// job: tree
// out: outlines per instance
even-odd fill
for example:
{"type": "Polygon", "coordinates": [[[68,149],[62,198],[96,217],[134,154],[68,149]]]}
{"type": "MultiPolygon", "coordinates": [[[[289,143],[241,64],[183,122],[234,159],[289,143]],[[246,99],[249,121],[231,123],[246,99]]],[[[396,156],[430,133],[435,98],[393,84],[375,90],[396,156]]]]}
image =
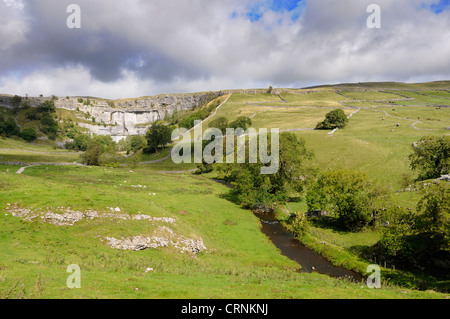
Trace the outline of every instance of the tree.
{"type": "Polygon", "coordinates": [[[144,150],[144,152],[149,153],[153,151],[157,152],[158,148],[166,145],[171,142],[171,137],[172,131],[170,127],[165,125],[161,123],[155,122],[148,130],[146,134],[147,146],[144,150]]]}
{"type": "Polygon", "coordinates": [[[36,140],[37,136],[37,134],[34,128],[27,128],[22,131],[21,136],[24,140],[28,142],[32,142],[32,141],[36,140]]]}
{"type": "Polygon", "coordinates": [[[325,119],[324,121],[319,123],[316,127],[316,129],[334,129],[338,128],[342,129],[343,128],[347,125],[348,121],[347,117],[342,109],[336,109],[326,114],[325,119]]]}
{"type": "Polygon", "coordinates": [[[20,136],[20,130],[13,118],[9,118],[0,123],[0,135],[3,135],[7,137],[16,136],[20,136]]]}
{"type": "Polygon", "coordinates": [[[20,105],[22,101],[22,97],[16,95],[11,99],[11,103],[13,108],[13,112],[16,114],[18,113],[20,106],[20,105]]]}
{"type": "Polygon", "coordinates": [[[54,113],[56,112],[56,108],[54,104],[54,101],[50,101],[48,100],[44,102],[37,106],[37,111],[40,113],[54,113]]]}
{"type": "MultiPolygon", "coordinates": [[[[275,174],[269,175],[261,174],[261,162],[255,163],[249,163],[248,148],[246,152],[246,162],[243,164],[226,164],[222,165],[226,180],[235,184],[235,188],[231,190],[231,194],[244,208],[252,208],[258,205],[270,206],[278,202],[284,202],[288,199],[288,195],[293,192],[301,192],[311,173],[311,169],[307,164],[309,160],[313,157],[312,153],[306,149],[305,142],[301,137],[299,140],[295,134],[285,132],[280,134],[279,143],[279,169],[275,174]]],[[[268,138],[268,149],[272,149],[271,144],[271,138],[268,138]]]]}
{"type": "Polygon", "coordinates": [[[229,124],[231,128],[238,129],[238,128],[242,128],[243,130],[247,130],[252,124],[252,123],[251,119],[247,117],[246,117],[243,116],[239,117],[235,120],[229,124]]]}
{"type": "Polygon", "coordinates": [[[417,206],[415,214],[404,209],[396,207],[392,208],[386,212],[384,218],[389,221],[389,226],[384,229],[382,237],[378,245],[383,248],[383,252],[388,255],[409,263],[413,262],[425,265],[430,265],[430,261],[438,259],[443,260],[448,260],[450,256],[450,187],[447,182],[440,182],[440,183],[429,185],[423,190],[423,196],[417,206]]]}
{"type": "Polygon", "coordinates": [[[273,90],[273,87],[271,86],[270,85],[267,91],[268,94],[271,94],[273,90]]]}
{"type": "Polygon", "coordinates": [[[143,136],[137,135],[133,135],[135,136],[127,136],[126,141],[126,148],[127,154],[134,153],[138,151],[146,146],[146,138],[143,136]]]}
{"type": "Polygon", "coordinates": [[[339,170],[337,171],[330,171],[321,175],[308,191],[306,199],[309,211],[323,210],[332,211],[343,228],[353,231],[362,229],[369,223],[374,207],[374,199],[381,195],[367,180],[366,174],[360,172],[347,170],[339,170]]]}
{"type": "Polygon", "coordinates": [[[210,122],[209,127],[210,128],[216,128],[221,130],[223,135],[225,136],[226,134],[226,130],[229,126],[228,125],[228,120],[224,117],[219,117],[210,122]]]}
{"type": "Polygon", "coordinates": [[[91,141],[88,146],[85,152],[81,155],[84,164],[92,166],[98,166],[100,163],[100,156],[101,156],[103,152],[103,148],[101,144],[99,142],[95,141],[91,141]]]}
{"type": "Polygon", "coordinates": [[[413,152],[409,157],[411,164],[411,169],[419,171],[419,179],[426,179],[437,178],[450,172],[450,136],[425,136],[420,141],[413,144],[413,152]]]}
{"type": "Polygon", "coordinates": [[[450,188],[447,182],[442,182],[428,186],[423,197],[419,202],[417,207],[417,211],[419,215],[416,222],[416,227],[419,232],[426,233],[434,243],[434,250],[445,249],[449,250],[450,236],[450,188]]]}

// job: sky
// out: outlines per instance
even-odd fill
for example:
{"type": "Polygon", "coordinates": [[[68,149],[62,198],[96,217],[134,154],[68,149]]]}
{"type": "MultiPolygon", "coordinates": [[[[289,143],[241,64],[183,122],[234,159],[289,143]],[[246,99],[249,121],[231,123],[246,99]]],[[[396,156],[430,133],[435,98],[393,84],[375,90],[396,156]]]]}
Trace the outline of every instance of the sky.
{"type": "Polygon", "coordinates": [[[450,0],[185,0],[0,0],[0,93],[36,96],[93,96],[113,99],[137,97],[168,93],[185,93],[215,90],[265,88],[270,87],[297,88],[325,84],[383,81],[420,82],[450,79],[450,0]],[[372,12],[366,11],[370,3],[379,5],[381,28],[368,28],[367,21],[372,12]],[[80,9],[80,28],[68,28],[67,20],[73,21],[72,12],[66,12],[69,4],[77,4],[80,9]]]}

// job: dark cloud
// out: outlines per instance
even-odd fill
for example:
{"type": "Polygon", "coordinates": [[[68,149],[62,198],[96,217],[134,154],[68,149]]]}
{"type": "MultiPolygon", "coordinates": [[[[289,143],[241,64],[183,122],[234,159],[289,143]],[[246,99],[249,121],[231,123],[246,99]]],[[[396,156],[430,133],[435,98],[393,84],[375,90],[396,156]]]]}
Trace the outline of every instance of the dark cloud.
{"type": "Polygon", "coordinates": [[[380,80],[408,81],[416,78],[434,80],[440,77],[450,78],[450,10],[431,11],[433,0],[378,0],[382,13],[382,29],[367,29],[367,6],[373,2],[368,0],[345,0],[341,1],[319,0],[285,1],[281,2],[248,0],[192,0],[188,1],[170,0],[112,0],[0,0],[0,44],[0,89],[22,94],[25,86],[31,92],[56,90],[60,94],[81,94],[97,90],[100,96],[115,94],[117,86],[126,94],[146,95],[163,91],[197,91],[267,85],[291,86],[333,82],[380,80]],[[67,6],[75,2],[80,5],[82,12],[82,29],[70,29],[66,27],[67,6]],[[248,18],[252,10],[261,13],[256,20],[248,18]]]}

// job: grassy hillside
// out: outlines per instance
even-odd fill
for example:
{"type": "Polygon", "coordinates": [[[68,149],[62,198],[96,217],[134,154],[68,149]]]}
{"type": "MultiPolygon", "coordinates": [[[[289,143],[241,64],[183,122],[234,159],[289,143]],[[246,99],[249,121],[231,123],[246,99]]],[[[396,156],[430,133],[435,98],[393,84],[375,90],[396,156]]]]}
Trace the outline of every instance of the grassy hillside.
{"type": "MultiPolygon", "coordinates": [[[[138,164],[165,158],[170,153],[168,148],[157,155],[138,154],[122,161],[126,166],[116,168],[75,166],[53,166],[45,165],[29,167],[21,174],[15,174],[21,166],[0,164],[0,298],[446,298],[448,294],[433,292],[433,288],[448,288],[448,281],[437,281],[422,291],[405,288],[420,286],[413,284],[424,277],[387,266],[382,273],[384,279],[397,276],[397,280],[383,281],[382,289],[371,290],[363,283],[353,283],[317,274],[300,273],[301,266],[282,255],[260,230],[261,222],[249,211],[243,210],[223,197],[228,189],[204,176],[193,175],[186,171],[196,168],[194,164],[175,165],[170,159],[152,164],[138,164]],[[197,254],[182,252],[173,245],[139,251],[118,250],[108,246],[107,237],[121,239],[136,236],[150,237],[167,228],[180,238],[201,239],[207,249],[197,254]],[[108,214],[108,218],[84,218],[70,226],[58,226],[40,218],[28,222],[11,214],[23,211],[37,214],[49,212],[62,214],[72,211],[108,214]],[[68,277],[67,266],[78,264],[82,272],[81,289],[68,289],[66,283],[68,277]],[[156,217],[175,218],[175,223],[131,219],[141,214],[156,217]],[[129,215],[130,219],[118,219],[121,214],[129,215]]],[[[331,86],[301,90],[280,90],[280,94],[258,93],[254,94],[235,92],[214,117],[223,116],[231,121],[240,116],[251,116],[254,128],[277,128],[292,132],[305,139],[307,148],[315,152],[315,164],[320,170],[350,168],[365,172],[371,180],[388,189],[397,205],[414,208],[420,197],[416,192],[397,192],[404,188],[405,181],[411,181],[418,175],[409,168],[408,156],[411,152],[411,144],[425,135],[449,135],[450,117],[450,103],[447,94],[450,84],[444,82],[415,85],[386,83],[331,86]],[[348,126],[335,132],[311,130],[331,109],[341,108],[350,118],[348,126]]],[[[358,256],[358,251],[377,242],[381,236],[376,230],[350,234],[314,223],[305,239],[306,243],[337,264],[364,273],[367,266],[374,262],[358,256]]],[[[0,162],[73,162],[79,160],[79,153],[56,149],[49,141],[38,141],[32,145],[17,138],[0,138],[0,162]]],[[[307,210],[303,200],[289,205],[290,211],[307,210]]],[[[76,118],[69,114],[57,113],[61,116],[76,118]]],[[[205,130],[213,117],[203,124],[205,130]]]]}
{"type": "Polygon", "coordinates": [[[0,221],[1,252],[0,273],[0,294],[2,298],[33,297],[44,298],[305,298],[440,298],[441,294],[406,290],[391,285],[376,291],[359,284],[333,279],[323,275],[298,273],[299,265],[282,256],[259,230],[260,223],[254,215],[237,207],[219,196],[227,191],[225,187],[200,176],[164,174],[146,167],[114,169],[79,167],[29,167],[21,176],[5,170],[9,167],[1,166],[0,171],[2,175],[0,197],[2,203],[0,221]],[[140,213],[158,217],[176,218],[175,224],[167,226],[179,235],[202,238],[207,249],[197,255],[183,254],[172,247],[145,250],[139,252],[115,250],[101,240],[107,237],[147,236],[164,223],[142,221],[103,219],[83,220],[72,226],[58,226],[40,221],[30,222],[11,216],[10,206],[15,204],[19,207],[40,210],[64,211],[68,208],[79,211],[93,210],[108,213],[110,207],[120,207],[122,213],[134,215],[140,213]],[[82,272],[82,288],[70,290],[66,288],[67,268],[71,264],[79,265],[82,272]],[[146,188],[135,188],[138,184],[146,188]],[[147,268],[154,269],[146,273],[147,268]]]}

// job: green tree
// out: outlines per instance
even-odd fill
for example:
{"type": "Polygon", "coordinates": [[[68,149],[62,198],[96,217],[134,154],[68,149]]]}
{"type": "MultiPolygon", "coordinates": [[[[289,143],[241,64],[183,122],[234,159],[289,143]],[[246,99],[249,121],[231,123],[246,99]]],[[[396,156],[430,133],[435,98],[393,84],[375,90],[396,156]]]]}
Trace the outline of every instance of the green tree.
{"type": "Polygon", "coordinates": [[[378,244],[382,248],[384,253],[397,258],[408,263],[412,262],[424,265],[429,264],[429,261],[439,259],[444,260],[448,260],[450,256],[450,187],[447,182],[441,182],[436,184],[427,186],[423,191],[423,196],[417,206],[416,213],[397,207],[393,207],[384,214],[384,219],[389,221],[389,226],[384,228],[382,237],[378,244]]]}
{"type": "Polygon", "coordinates": [[[21,136],[24,140],[28,142],[32,142],[32,141],[36,140],[37,136],[37,134],[34,128],[27,128],[22,131],[21,136]]]}
{"type": "Polygon", "coordinates": [[[447,182],[441,182],[439,183],[428,186],[422,198],[419,202],[417,208],[418,216],[416,222],[416,227],[417,231],[427,236],[431,247],[427,247],[429,252],[444,250],[450,251],[449,249],[450,237],[450,187],[447,182]]]}
{"type": "Polygon", "coordinates": [[[303,212],[297,212],[291,221],[292,231],[295,237],[302,237],[307,231],[309,227],[309,222],[305,213],[303,212]]]}
{"type": "Polygon", "coordinates": [[[343,128],[347,125],[348,121],[347,117],[342,109],[336,109],[326,114],[325,119],[324,121],[319,123],[316,127],[316,129],[330,129],[343,128]]]}
{"type": "Polygon", "coordinates": [[[48,100],[44,102],[37,106],[37,111],[40,113],[54,113],[56,112],[56,108],[54,104],[54,101],[50,101],[48,100]]]}
{"type": "Polygon", "coordinates": [[[13,113],[17,114],[18,112],[22,101],[22,97],[15,95],[11,100],[11,104],[13,108],[13,113]]]}
{"type": "Polygon", "coordinates": [[[10,118],[6,119],[3,120],[5,121],[0,122],[0,135],[8,137],[15,136],[20,136],[20,129],[17,125],[14,119],[10,118]]]}
{"type": "Polygon", "coordinates": [[[100,165],[100,157],[104,151],[103,150],[103,146],[97,141],[91,141],[88,146],[86,150],[81,156],[82,160],[84,164],[92,166],[96,166],[100,165]]]}
{"type": "Polygon", "coordinates": [[[145,153],[157,152],[159,147],[163,147],[171,142],[171,137],[172,131],[171,127],[158,122],[155,122],[148,130],[146,134],[147,146],[144,150],[145,153]]]}
{"type": "Polygon", "coordinates": [[[347,170],[339,170],[324,173],[318,179],[315,184],[312,185],[308,191],[306,199],[309,211],[322,210],[333,212],[341,226],[347,230],[353,231],[362,229],[370,222],[372,213],[375,209],[374,204],[374,200],[381,195],[378,189],[372,186],[368,181],[366,175],[360,172],[347,170]]]}
{"type": "Polygon", "coordinates": [[[136,135],[134,136],[127,136],[126,141],[127,146],[126,147],[127,154],[134,153],[140,150],[141,149],[145,148],[147,142],[145,137],[144,136],[136,135]]]}
{"type": "Polygon", "coordinates": [[[220,129],[223,135],[225,136],[226,134],[226,130],[229,126],[228,125],[228,120],[224,117],[218,117],[209,123],[209,128],[215,128],[220,129]]]}
{"type": "Polygon", "coordinates": [[[426,179],[437,178],[450,172],[450,136],[425,136],[420,141],[413,144],[413,152],[409,157],[411,164],[411,169],[419,171],[419,179],[426,179]]]}
{"type": "MultiPolygon", "coordinates": [[[[313,171],[308,164],[314,155],[306,149],[305,141],[292,133],[285,132],[280,134],[279,143],[279,169],[275,174],[269,175],[265,175],[261,174],[262,162],[254,163],[249,163],[248,150],[248,144],[247,142],[246,160],[246,164],[223,164],[221,169],[224,172],[226,180],[235,184],[235,188],[230,193],[243,207],[252,208],[257,205],[261,205],[270,206],[278,202],[284,202],[289,198],[289,194],[293,192],[301,192],[313,171]]],[[[271,142],[271,138],[268,138],[268,149],[272,149],[271,142]]]]}
{"type": "Polygon", "coordinates": [[[252,124],[252,123],[251,119],[247,117],[242,116],[240,117],[230,123],[230,127],[236,129],[241,128],[245,130],[247,130],[252,124]]]}

